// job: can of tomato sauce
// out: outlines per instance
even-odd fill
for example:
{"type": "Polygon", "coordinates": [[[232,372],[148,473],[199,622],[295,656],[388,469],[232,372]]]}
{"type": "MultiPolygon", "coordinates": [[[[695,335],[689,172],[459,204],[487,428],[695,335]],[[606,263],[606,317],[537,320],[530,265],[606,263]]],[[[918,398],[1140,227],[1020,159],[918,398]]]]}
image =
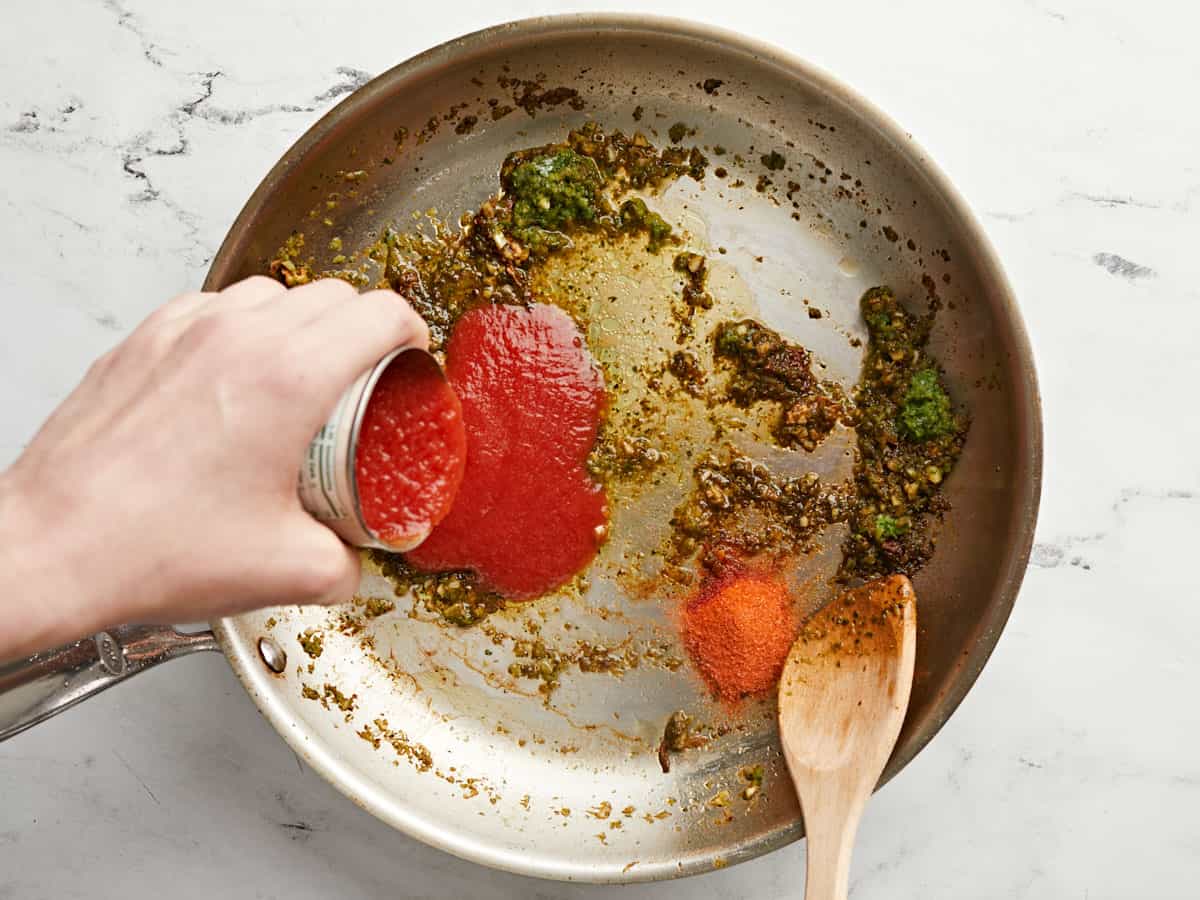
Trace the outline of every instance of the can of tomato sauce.
{"type": "MultiPolygon", "coordinates": [[[[402,552],[414,549],[426,538],[432,526],[419,516],[405,519],[405,529],[371,527],[371,517],[381,504],[367,496],[370,505],[364,507],[363,490],[378,491],[377,483],[362,484],[365,475],[391,482],[393,475],[362,468],[360,441],[375,390],[394,362],[409,375],[414,392],[427,395],[442,388],[453,402],[451,410],[414,396],[409,409],[402,409],[412,427],[412,441],[422,440],[436,444],[443,452],[465,456],[465,443],[458,449],[454,429],[461,433],[461,410],[436,361],[424,350],[401,348],[388,354],[361,376],[343,393],[331,414],[308,445],[298,477],[298,492],[303,508],[351,545],[402,552]]],[[[430,467],[428,457],[416,461],[422,465],[414,466],[398,452],[395,465],[419,469],[420,475],[402,471],[394,479],[401,484],[417,483],[421,493],[413,499],[422,514],[431,504],[430,494],[449,494],[448,504],[461,479],[462,460],[453,459],[430,467]]],[[[396,385],[390,384],[383,389],[391,403],[404,408],[405,402],[396,403],[396,385]]],[[[432,516],[437,517],[435,495],[432,516]]]]}

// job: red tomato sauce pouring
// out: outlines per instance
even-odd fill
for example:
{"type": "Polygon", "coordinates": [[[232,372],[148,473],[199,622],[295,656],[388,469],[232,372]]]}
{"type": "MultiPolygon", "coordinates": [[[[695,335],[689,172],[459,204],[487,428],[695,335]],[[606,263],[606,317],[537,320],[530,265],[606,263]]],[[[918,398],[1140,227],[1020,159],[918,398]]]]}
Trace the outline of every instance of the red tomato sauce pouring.
{"type": "Polygon", "coordinates": [[[468,447],[460,401],[432,357],[420,351],[403,352],[383,371],[369,399],[358,433],[355,466],[359,504],[366,526],[385,544],[406,548],[449,514],[463,477],[468,447]]]}
{"type": "Polygon", "coordinates": [[[595,441],[606,400],[603,379],[573,320],[555,306],[535,305],[531,307],[495,306],[470,311],[458,321],[447,346],[446,376],[460,400],[467,437],[467,459],[462,483],[451,511],[419,547],[405,556],[413,566],[426,571],[473,569],[485,586],[509,598],[531,598],[566,583],[593,559],[606,531],[607,509],[605,492],[586,469],[586,459],[595,441]]]}

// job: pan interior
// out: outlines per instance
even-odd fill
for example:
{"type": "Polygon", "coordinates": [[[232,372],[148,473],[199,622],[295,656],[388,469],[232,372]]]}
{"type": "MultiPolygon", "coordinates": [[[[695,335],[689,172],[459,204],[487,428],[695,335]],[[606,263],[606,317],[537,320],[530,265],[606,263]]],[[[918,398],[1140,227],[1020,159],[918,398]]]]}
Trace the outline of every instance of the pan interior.
{"type": "MultiPolygon", "coordinates": [[[[589,119],[666,144],[671,125],[684,122],[717,166],[714,147],[724,148],[729,178],[677,181],[654,205],[716,259],[709,288],[730,309],[757,318],[812,350],[828,377],[852,385],[862,356],[858,299],[869,286],[889,283],[908,303],[922,307],[933,292],[942,303],[931,347],[946,366],[951,391],[973,418],[966,450],[946,489],[951,505],[933,562],[916,578],[921,628],[911,710],[887,775],[893,775],[936,731],[974,680],[1008,614],[1032,534],[1039,437],[1027,347],[1005,283],[980,233],[943,181],[893,127],[823,76],[763,48],[695,27],[579,17],[505,28],[446,45],[379,78],[316,126],[259,188],[213,264],[210,288],[261,271],[295,228],[304,232],[307,250],[330,267],[338,249],[369,245],[385,222],[410,223],[432,210],[451,222],[494,192],[499,165],[509,150],[554,142],[589,119]],[[574,88],[579,99],[519,108],[528,85],[574,88]],[[768,168],[761,158],[775,151],[787,160],[783,170],[768,168]]],[[[397,827],[461,856],[529,875],[595,881],[645,880],[698,872],[753,857],[801,835],[800,817],[778,749],[772,702],[749,702],[732,715],[713,702],[681,656],[670,598],[629,596],[638,543],[653,544],[677,496],[668,488],[614,504],[614,540],[596,565],[587,589],[494,614],[489,629],[448,627],[370,574],[362,596],[395,600],[395,609],[371,618],[353,609],[281,607],[216,623],[225,650],[261,707],[294,747],[351,797],[397,827]],[[619,676],[568,669],[548,701],[528,681],[507,675],[514,642],[535,632],[555,641],[637,645],[640,664],[619,676]],[[727,732],[706,746],[679,756],[665,775],[655,752],[668,715],[681,708],[727,732]],[[288,669],[275,677],[258,661],[257,641],[270,634],[288,653],[288,669]],[[747,774],[761,765],[764,788],[754,797],[747,774]],[[320,634],[319,656],[301,645],[305,634],[320,634]]],[[[803,568],[810,608],[826,599],[838,541],[834,532],[803,568]]],[[[834,441],[790,464],[825,474],[849,470],[847,443],[834,441]]],[[[579,289],[637,300],[654,278],[614,274],[609,281],[590,276],[579,289]]],[[[617,318],[608,335],[592,333],[619,362],[640,345],[632,319],[617,318]]],[[[769,452],[746,428],[745,446],[756,454],[769,452]]]]}

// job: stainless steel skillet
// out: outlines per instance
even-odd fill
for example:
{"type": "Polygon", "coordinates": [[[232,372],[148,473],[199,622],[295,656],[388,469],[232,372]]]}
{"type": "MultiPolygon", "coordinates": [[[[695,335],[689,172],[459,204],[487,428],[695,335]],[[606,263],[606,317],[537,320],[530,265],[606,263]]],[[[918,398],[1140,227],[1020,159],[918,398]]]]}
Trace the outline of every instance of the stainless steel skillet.
{"type": "MultiPolygon", "coordinates": [[[[523,21],[460,38],[404,63],[361,88],[308,131],[266,177],[236,221],[210,269],[208,289],[262,270],[280,245],[298,227],[318,260],[333,266],[335,236],[348,248],[369,241],[383,223],[434,208],[450,218],[475,206],[494,188],[498,163],[513,148],[551,142],[589,118],[664,142],[674,122],[697,130],[688,141],[726,149],[728,180],[678,185],[663,202],[725,253],[722,258],[767,321],[813,349],[834,377],[853,381],[860,353],[845,338],[861,333],[855,303],[865,287],[885,282],[914,302],[935,293],[943,304],[933,339],[955,394],[974,418],[966,452],[947,489],[952,505],[934,562],[917,578],[922,624],[911,710],[884,779],[895,775],[933,736],[964,697],[998,640],[1023,576],[1034,531],[1041,476],[1040,408],[1030,349],[1013,296],[993,251],[961,197],[898,125],[829,76],[772,47],[705,26],[639,16],[583,15],[523,21]],[[774,150],[787,159],[782,171],[759,161],[774,150]],[[807,317],[804,299],[824,312],[820,321],[807,317]]],[[[568,672],[550,704],[503,676],[507,652],[479,630],[448,630],[403,603],[351,635],[339,629],[338,611],[286,607],[213,622],[211,634],[184,636],[168,629],[119,628],[23,666],[0,669],[0,729],[11,732],[155,663],[198,649],[222,649],[259,708],[295,750],[346,795],[392,825],[441,849],[488,865],[535,876],[586,881],[633,881],[674,877],[752,858],[801,836],[799,815],[782,770],[769,709],[747,708],[723,737],[662,773],[653,750],[665,716],[679,706],[704,709],[703,690],[686,672],[643,666],[619,679],[568,672]],[[743,799],[746,769],[764,766],[764,790],[752,800],[743,799]],[[321,655],[308,656],[296,637],[312,629],[324,635],[321,655]]],[[[638,629],[669,628],[669,617],[653,603],[632,602],[600,577],[586,601],[564,599],[497,616],[497,628],[518,634],[532,618],[546,634],[570,624],[579,636],[610,639],[638,629]]]]}

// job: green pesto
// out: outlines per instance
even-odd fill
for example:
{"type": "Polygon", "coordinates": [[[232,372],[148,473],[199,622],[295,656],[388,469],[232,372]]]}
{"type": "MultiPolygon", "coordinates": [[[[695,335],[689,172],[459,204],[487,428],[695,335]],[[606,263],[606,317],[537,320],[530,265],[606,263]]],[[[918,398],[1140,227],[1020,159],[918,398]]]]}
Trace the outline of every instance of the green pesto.
{"type": "Polygon", "coordinates": [[[873,577],[899,572],[913,574],[926,563],[936,548],[935,524],[949,507],[941,490],[960,455],[966,438],[966,424],[954,413],[950,397],[940,382],[938,365],[927,349],[933,314],[915,315],[903,306],[888,287],[879,287],[867,291],[859,304],[870,336],[855,394],[858,452],[853,475],[855,503],[848,520],[850,531],[843,545],[843,560],[839,574],[844,579],[873,577]]]}
{"type": "Polygon", "coordinates": [[[619,216],[619,230],[630,232],[644,232],[648,236],[647,251],[655,254],[666,243],[673,240],[673,233],[670,224],[658,214],[650,210],[641,198],[631,198],[621,205],[619,216]]]}
{"type": "Polygon", "coordinates": [[[514,237],[525,242],[535,242],[540,239],[539,232],[562,231],[571,226],[591,223],[597,220],[599,196],[604,182],[595,161],[565,148],[554,153],[538,156],[519,164],[508,173],[504,183],[505,191],[513,197],[512,224],[514,237]]]}
{"type": "Polygon", "coordinates": [[[913,316],[898,302],[890,288],[877,287],[868,290],[860,300],[860,308],[869,334],[870,354],[879,359],[895,357],[898,362],[910,355],[913,349],[923,347],[928,340],[931,321],[928,317],[913,316]]]}
{"type": "Polygon", "coordinates": [[[881,513],[876,515],[875,520],[875,531],[876,537],[880,540],[885,540],[899,537],[905,529],[898,519],[886,513],[881,513]]]}
{"type": "Polygon", "coordinates": [[[899,412],[899,428],[905,436],[914,441],[924,441],[951,433],[956,425],[949,397],[940,385],[937,371],[931,367],[914,373],[899,412]]]}

